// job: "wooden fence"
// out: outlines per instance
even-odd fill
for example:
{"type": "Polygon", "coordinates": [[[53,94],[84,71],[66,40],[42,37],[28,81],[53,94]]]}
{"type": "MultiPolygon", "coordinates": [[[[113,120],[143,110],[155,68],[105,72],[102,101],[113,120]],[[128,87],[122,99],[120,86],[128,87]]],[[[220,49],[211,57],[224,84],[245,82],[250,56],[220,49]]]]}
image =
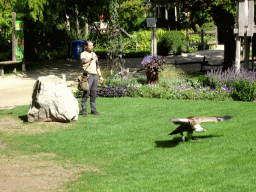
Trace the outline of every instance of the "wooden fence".
{"type": "Polygon", "coordinates": [[[200,50],[204,50],[204,46],[203,45],[215,44],[216,48],[218,44],[218,33],[217,26],[214,31],[204,31],[202,28],[200,32],[189,32],[187,28],[186,30],[187,44],[187,49],[189,53],[189,47],[192,46],[198,46],[202,49],[200,50]],[[201,43],[196,43],[190,44],[189,37],[189,35],[193,35],[196,34],[201,35],[201,43]],[[214,33],[215,35],[215,41],[207,42],[204,41],[204,36],[207,34],[212,34],[214,33]]]}

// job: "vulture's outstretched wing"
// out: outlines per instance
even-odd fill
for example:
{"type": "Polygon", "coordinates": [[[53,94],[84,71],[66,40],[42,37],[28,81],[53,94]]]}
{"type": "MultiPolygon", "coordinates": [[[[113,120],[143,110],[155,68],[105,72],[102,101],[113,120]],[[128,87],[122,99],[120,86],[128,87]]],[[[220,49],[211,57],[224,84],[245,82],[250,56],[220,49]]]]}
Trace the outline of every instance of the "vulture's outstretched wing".
{"type": "Polygon", "coordinates": [[[228,120],[234,117],[230,116],[226,116],[220,117],[216,116],[216,117],[214,116],[210,117],[202,116],[198,116],[196,117],[188,117],[188,119],[195,122],[195,124],[199,124],[205,122],[216,122],[228,120]]]}
{"type": "Polygon", "coordinates": [[[189,124],[189,119],[169,119],[169,121],[174,123],[177,124],[189,124]]]}

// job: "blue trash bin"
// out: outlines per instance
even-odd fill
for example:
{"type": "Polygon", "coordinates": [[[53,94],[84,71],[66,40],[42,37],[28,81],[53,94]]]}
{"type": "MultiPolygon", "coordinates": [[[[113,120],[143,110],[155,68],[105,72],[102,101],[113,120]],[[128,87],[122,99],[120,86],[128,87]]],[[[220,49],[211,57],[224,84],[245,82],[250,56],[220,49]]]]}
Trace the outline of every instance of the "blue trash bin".
{"type": "Polygon", "coordinates": [[[81,40],[75,40],[73,41],[72,42],[72,58],[77,59],[75,60],[80,60],[80,54],[84,51],[84,47],[85,41],[81,40]]]}

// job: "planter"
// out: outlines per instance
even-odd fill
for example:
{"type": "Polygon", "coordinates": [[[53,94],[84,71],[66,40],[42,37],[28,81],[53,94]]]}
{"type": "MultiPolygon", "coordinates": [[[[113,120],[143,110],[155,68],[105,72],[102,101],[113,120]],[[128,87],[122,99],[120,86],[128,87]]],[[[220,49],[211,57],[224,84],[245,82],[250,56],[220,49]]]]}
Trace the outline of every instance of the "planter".
{"type": "Polygon", "coordinates": [[[149,67],[147,68],[146,69],[147,83],[150,84],[158,84],[158,73],[149,69],[151,68],[149,67]]]}
{"type": "Polygon", "coordinates": [[[143,67],[145,67],[146,74],[147,78],[147,83],[150,84],[158,84],[158,74],[161,69],[161,66],[165,64],[166,60],[166,57],[158,56],[146,56],[141,63],[143,67]]]}

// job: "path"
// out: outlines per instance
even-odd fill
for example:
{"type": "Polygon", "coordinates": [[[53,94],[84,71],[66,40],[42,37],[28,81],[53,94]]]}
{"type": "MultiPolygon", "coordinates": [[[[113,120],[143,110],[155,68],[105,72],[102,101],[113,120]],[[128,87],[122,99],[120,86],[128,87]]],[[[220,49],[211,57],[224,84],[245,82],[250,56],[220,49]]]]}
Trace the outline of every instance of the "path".
{"type": "MultiPolygon", "coordinates": [[[[24,75],[11,75],[0,77],[0,109],[7,109],[12,108],[16,106],[23,105],[30,105],[32,98],[31,99],[34,84],[39,76],[44,76],[51,75],[55,75],[62,78],[62,74],[66,74],[66,82],[68,87],[72,90],[72,84],[76,83],[77,76],[81,73],[82,69],[80,62],[72,60],[64,61],[63,60],[59,61],[53,60],[55,61],[47,61],[44,68],[31,71],[28,72],[24,75]]],[[[211,64],[220,64],[223,60],[223,46],[219,46],[217,49],[211,50],[199,51],[191,53],[186,53],[181,55],[175,56],[168,56],[168,63],[181,62],[198,61],[203,60],[203,57],[206,56],[206,60],[211,64]]],[[[130,69],[131,72],[137,70],[141,68],[141,62],[144,58],[127,58],[125,63],[125,67],[130,69]]],[[[189,65],[184,65],[176,66],[186,71],[200,71],[200,64],[191,64],[189,65]]],[[[100,60],[101,65],[106,65],[107,61],[105,58],[100,60]]],[[[203,68],[207,70],[215,67],[207,67],[203,68]]]]}

